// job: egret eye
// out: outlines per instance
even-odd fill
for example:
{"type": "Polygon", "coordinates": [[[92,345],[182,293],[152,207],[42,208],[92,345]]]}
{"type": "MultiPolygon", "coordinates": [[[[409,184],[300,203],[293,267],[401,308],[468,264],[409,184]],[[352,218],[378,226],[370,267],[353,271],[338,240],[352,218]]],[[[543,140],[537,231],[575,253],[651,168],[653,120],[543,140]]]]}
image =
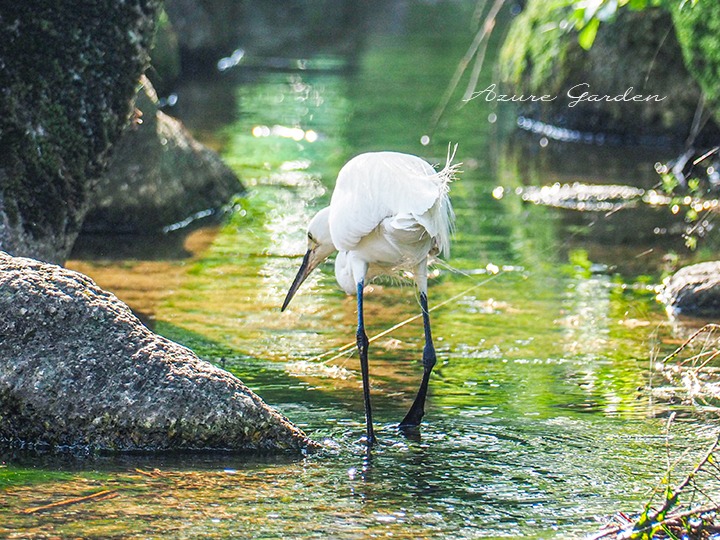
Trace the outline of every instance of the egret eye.
{"type": "Polygon", "coordinates": [[[307,235],[310,241],[315,242],[315,241],[311,233],[309,231],[307,235]]]}

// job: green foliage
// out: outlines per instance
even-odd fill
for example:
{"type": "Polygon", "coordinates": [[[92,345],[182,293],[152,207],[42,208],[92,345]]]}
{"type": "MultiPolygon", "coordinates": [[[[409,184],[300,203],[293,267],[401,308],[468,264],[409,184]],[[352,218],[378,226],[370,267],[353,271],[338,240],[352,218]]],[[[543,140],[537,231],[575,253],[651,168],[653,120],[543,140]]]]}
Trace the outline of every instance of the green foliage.
{"type": "Polygon", "coordinates": [[[549,2],[529,2],[510,29],[500,56],[500,69],[506,80],[517,83],[525,71],[532,67],[531,89],[538,90],[556,75],[561,76],[554,71],[564,63],[564,59],[568,52],[567,41],[560,37],[573,31],[577,33],[577,41],[583,49],[588,50],[593,46],[601,23],[613,21],[621,10],[641,11],[649,8],[665,6],[669,2],[673,7],[676,2],[696,4],[697,0],[605,0],[590,2],[585,0],[553,0],[549,2]],[[522,50],[525,54],[517,54],[522,50]]]}
{"type": "Polygon", "coordinates": [[[596,37],[600,22],[600,19],[594,18],[587,23],[583,26],[579,33],[578,37],[578,41],[581,46],[587,51],[592,45],[596,37]]]}
{"type": "Polygon", "coordinates": [[[582,48],[586,50],[590,49],[594,42],[600,23],[612,20],[617,14],[620,9],[626,7],[634,11],[642,10],[648,7],[660,5],[659,0],[603,0],[592,2],[574,0],[572,3],[573,12],[570,18],[578,32],[578,41],[582,48]]]}
{"type": "MultiPolygon", "coordinates": [[[[501,52],[499,66],[501,78],[515,86],[533,93],[556,94],[561,90],[569,70],[568,61],[592,47],[603,24],[612,22],[624,11],[662,11],[671,15],[685,66],[692,77],[699,85],[716,120],[720,120],[720,42],[720,3],[693,0],[553,0],[546,2],[530,0],[511,26],[501,52]]],[[[662,33],[668,30],[664,25],[656,28],[650,23],[648,31],[662,33]]],[[[680,103],[679,98],[673,98],[674,103],[680,103]]]]}
{"type": "Polygon", "coordinates": [[[529,88],[532,92],[552,93],[558,90],[565,79],[563,71],[568,50],[569,40],[561,38],[574,28],[567,20],[570,12],[570,0],[553,0],[549,2],[530,1],[518,16],[510,28],[501,51],[498,66],[502,78],[518,86],[530,73],[529,88]]]}
{"type": "Polygon", "coordinates": [[[585,276],[589,276],[591,272],[592,263],[589,258],[587,250],[579,249],[570,251],[569,256],[569,262],[575,270],[575,272],[585,276]]]}
{"type": "Polygon", "coordinates": [[[687,178],[683,187],[677,177],[665,166],[659,168],[658,172],[660,176],[662,190],[671,197],[669,205],[674,214],[681,214],[687,224],[684,237],[686,247],[692,251],[697,250],[699,239],[706,232],[702,222],[708,217],[709,209],[705,205],[707,195],[711,192],[711,188],[703,184],[699,178],[693,177],[687,178]]]}
{"type": "Polygon", "coordinates": [[[584,0],[571,0],[569,19],[578,33],[578,44],[587,51],[592,47],[601,23],[613,20],[621,9],[640,11],[653,7],[660,7],[671,13],[676,35],[681,47],[685,65],[692,76],[702,89],[707,100],[714,112],[715,119],[720,121],[720,42],[717,38],[720,33],[720,3],[694,0],[602,0],[591,2],[584,0]]]}
{"type": "Polygon", "coordinates": [[[693,78],[698,82],[714,112],[715,119],[720,120],[720,62],[720,41],[718,37],[720,33],[720,2],[699,2],[695,0],[691,8],[682,2],[671,10],[678,40],[681,45],[685,63],[693,78]]]}

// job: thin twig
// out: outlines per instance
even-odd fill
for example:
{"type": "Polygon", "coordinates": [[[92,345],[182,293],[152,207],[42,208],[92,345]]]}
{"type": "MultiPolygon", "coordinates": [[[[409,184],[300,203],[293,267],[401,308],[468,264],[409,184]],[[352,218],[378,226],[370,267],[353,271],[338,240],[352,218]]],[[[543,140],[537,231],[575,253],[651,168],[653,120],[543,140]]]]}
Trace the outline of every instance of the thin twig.
{"type": "MultiPolygon", "coordinates": [[[[718,507],[714,505],[705,505],[707,506],[697,507],[681,512],[673,513],[660,521],[651,523],[644,527],[637,529],[633,529],[633,533],[638,533],[643,532],[655,527],[674,524],[678,521],[691,516],[699,515],[704,513],[718,510],[718,507]]],[[[615,526],[591,537],[587,540],[597,540],[626,531],[629,527],[615,526]]]]}
{"type": "Polygon", "coordinates": [[[672,412],[669,416],[666,425],[665,439],[666,461],[666,467],[667,473],[666,474],[667,484],[670,485],[671,477],[673,466],[671,466],[670,445],[670,429],[673,422],[676,416],[676,412],[672,412]]]}
{"type": "Polygon", "coordinates": [[[665,363],[674,358],[688,346],[697,336],[706,331],[715,330],[720,329],[720,325],[713,323],[708,323],[699,329],[695,332],[681,345],[673,352],[664,358],[662,362],[665,363]]]}
{"type": "Polygon", "coordinates": [[[151,471],[147,471],[137,468],[133,469],[139,474],[152,478],[157,478],[161,477],[165,475],[161,470],[156,468],[151,471]]]}
{"type": "Polygon", "coordinates": [[[675,488],[670,496],[666,498],[662,506],[654,514],[652,521],[656,521],[657,517],[667,512],[676,502],[679,495],[685,488],[695,477],[700,471],[704,465],[710,461],[712,455],[720,445],[720,436],[718,436],[708,450],[702,459],[676,488],[675,488]]]}
{"type": "Polygon", "coordinates": [[[434,129],[437,125],[445,110],[462,76],[483,42],[486,38],[488,39],[493,30],[495,25],[495,21],[499,11],[504,4],[506,0],[495,0],[495,1],[485,18],[484,22],[465,54],[458,64],[456,70],[431,119],[431,128],[434,129]]]}
{"type": "Polygon", "coordinates": [[[68,499],[36,507],[29,508],[19,511],[19,513],[26,514],[33,514],[39,512],[69,505],[91,501],[96,501],[108,499],[116,497],[119,495],[117,490],[103,490],[90,495],[68,499]]]}
{"type": "Polygon", "coordinates": [[[695,372],[697,373],[700,369],[704,368],[704,367],[718,356],[720,356],[720,349],[713,351],[708,358],[703,361],[700,365],[695,368],[695,372]]]}
{"type": "MultiPolygon", "coordinates": [[[[632,533],[636,534],[673,524],[681,519],[711,511],[718,511],[720,507],[706,494],[698,488],[695,481],[698,474],[703,471],[703,467],[708,464],[718,469],[711,457],[717,450],[720,445],[720,434],[699,462],[677,487],[666,497],[661,507],[650,516],[648,513],[649,507],[658,490],[656,486],[646,507],[646,511],[642,514],[647,517],[643,521],[643,526],[636,522],[632,525],[632,533]],[[696,492],[703,494],[713,504],[693,508],[682,512],[668,513],[677,502],[681,493],[691,483],[694,487],[696,492]],[[665,514],[661,520],[657,519],[665,514]]],[[[589,538],[589,540],[597,540],[621,533],[630,531],[630,524],[623,526],[613,526],[589,538]]],[[[666,477],[669,483],[670,470],[675,468],[679,460],[672,464],[668,464],[669,469],[666,477]]]]}
{"type": "Polygon", "coordinates": [[[483,13],[487,4],[488,0],[478,0],[475,11],[474,11],[472,19],[473,23],[479,25],[483,13]]]}
{"type": "Polygon", "coordinates": [[[466,102],[472,99],[477,87],[478,80],[481,73],[489,42],[489,34],[494,27],[495,21],[493,20],[489,31],[488,32],[488,39],[484,40],[480,49],[477,53],[475,59],[475,63],[468,82],[462,101],[466,102]]]}
{"type": "Polygon", "coordinates": [[[711,155],[720,151],[720,146],[716,146],[704,154],[693,161],[693,165],[697,165],[711,155]]]}

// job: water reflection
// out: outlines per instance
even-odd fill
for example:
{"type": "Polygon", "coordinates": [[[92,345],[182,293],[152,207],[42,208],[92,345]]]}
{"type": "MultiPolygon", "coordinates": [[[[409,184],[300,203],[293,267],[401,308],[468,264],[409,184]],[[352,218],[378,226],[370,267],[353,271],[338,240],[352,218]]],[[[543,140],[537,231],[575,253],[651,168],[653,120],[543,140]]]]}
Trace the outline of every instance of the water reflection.
{"type": "Polygon", "coordinates": [[[564,306],[566,315],[559,323],[564,329],[563,347],[566,354],[573,356],[585,356],[589,358],[594,358],[602,354],[607,348],[610,334],[609,327],[611,323],[610,312],[610,285],[608,276],[595,276],[588,279],[582,279],[569,281],[564,306]]]}

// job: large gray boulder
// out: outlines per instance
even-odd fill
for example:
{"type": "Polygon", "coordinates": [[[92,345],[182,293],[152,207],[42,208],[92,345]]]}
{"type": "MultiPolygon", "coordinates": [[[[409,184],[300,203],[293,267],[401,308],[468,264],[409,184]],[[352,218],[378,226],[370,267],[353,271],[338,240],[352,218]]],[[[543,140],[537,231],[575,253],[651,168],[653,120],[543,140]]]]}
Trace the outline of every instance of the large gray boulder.
{"type": "Polygon", "coordinates": [[[181,122],[158,110],[156,94],[149,80],[144,76],[135,103],[138,119],[127,128],[116,145],[108,169],[98,182],[91,196],[91,208],[87,213],[83,227],[84,232],[117,232],[143,234],[161,231],[165,227],[184,221],[199,213],[209,214],[227,204],[234,194],[241,192],[243,188],[238,178],[216,153],[196,141],[181,122]]]}
{"type": "Polygon", "coordinates": [[[0,2],[0,169],[0,249],[19,255],[63,263],[71,249],[88,207],[90,191],[107,164],[111,149],[129,120],[136,84],[146,67],[160,0],[101,0],[79,4],[70,0],[59,0],[52,2],[0,2]]]}
{"type": "Polygon", "coordinates": [[[682,268],[670,277],[666,278],[657,298],[666,305],[668,311],[672,314],[705,315],[720,315],[720,261],[712,261],[693,265],[682,268]]]}
{"type": "Polygon", "coordinates": [[[316,446],[301,431],[267,405],[234,376],[200,359],[188,349],[152,333],[113,295],[100,289],[94,282],[82,274],[26,258],[14,258],[0,251],[0,428],[0,446],[41,448],[121,451],[187,449],[222,449],[252,451],[299,451],[316,446]]]}

